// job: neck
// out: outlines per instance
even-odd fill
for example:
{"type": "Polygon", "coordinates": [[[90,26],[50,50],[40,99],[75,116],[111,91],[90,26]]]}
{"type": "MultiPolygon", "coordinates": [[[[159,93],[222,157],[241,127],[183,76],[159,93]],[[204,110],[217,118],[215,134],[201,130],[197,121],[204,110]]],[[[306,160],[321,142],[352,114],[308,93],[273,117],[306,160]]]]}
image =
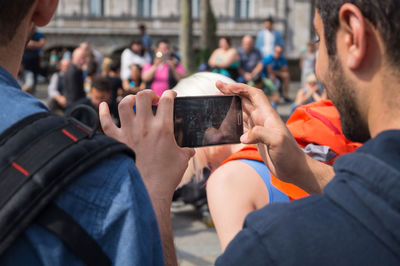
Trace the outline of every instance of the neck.
{"type": "Polygon", "coordinates": [[[17,78],[19,69],[20,67],[20,62],[22,61],[22,57],[24,49],[24,45],[18,44],[14,44],[14,42],[4,47],[0,47],[0,66],[1,66],[5,69],[15,78],[17,78]]]}
{"type": "Polygon", "coordinates": [[[372,138],[373,138],[384,131],[391,130],[400,130],[400,109],[399,105],[400,95],[400,83],[396,82],[393,78],[387,76],[380,84],[381,85],[374,88],[374,93],[370,99],[370,107],[368,111],[368,124],[370,133],[372,138]],[[390,84],[394,84],[391,87],[390,84]]]}
{"type": "Polygon", "coordinates": [[[30,20],[26,19],[21,22],[21,23],[16,31],[14,38],[5,46],[0,46],[0,65],[4,68],[15,78],[17,78],[24,50],[34,25],[30,20]]]}

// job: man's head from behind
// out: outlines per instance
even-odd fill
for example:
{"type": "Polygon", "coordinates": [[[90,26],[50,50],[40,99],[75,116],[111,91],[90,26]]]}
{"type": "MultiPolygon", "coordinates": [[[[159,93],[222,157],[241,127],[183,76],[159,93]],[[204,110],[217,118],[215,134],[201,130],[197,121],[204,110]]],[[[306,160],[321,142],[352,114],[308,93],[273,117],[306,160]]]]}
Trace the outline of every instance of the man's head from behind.
{"type": "Polygon", "coordinates": [[[242,47],[245,51],[246,53],[250,53],[254,48],[254,40],[252,36],[250,35],[245,35],[242,39],[242,47]]]}
{"type": "Polygon", "coordinates": [[[0,47],[5,46],[12,41],[19,31],[28,31],[20,26],[29,26],[28,32],[30,33],[34,28],[35,25],[40,26],[45,26],[49,21],[53,15],[58,4],[58,0],[15,0],[11,1],[7,0],[0,0],[0,47]],[[31,21],[28,20],[29,25],[20,25],[26,19],[28,15],[32,16],[31,21]],[[35,8],[34,12],[31,11],[34,6],[35,8]],[[29,23],[33,22],[33,24],[29,23]]]}
{"type": "Polygon", "coordinates": [[[95,107],[97,111],[101,102],[105,102],[109,104],[110,106],[111,102],[112,90],[110,83],[107,78],[103,77],[97,77],[92,80],[91,96],[91,102],[94,107],[95,107]]]}
{"type": "Polygon", "coordinates": [[[314,22],[317,34],[320,38],[320,46],[316,68],[317,76],[326,88],[330,99],[334,102],[341,116],[343,132],[350,140],[363,142],[369,139],[371,134],[371,117],[370,108],[372,100],[379,94],[379,98],[384,96],[382,104],[396,103],[396,100],[390,99],[389,92],[397,99],[398,93],[388,88],[382,88],[382,82],[385,78],[388,84],[399,82],[393,78],[398,76],[400,59],[400,38],[397,34],[400,30],[400,2],[396,0],[384,0],[380,1],[364,0],[316,0],[316,14],[314,22]],[[387,89],[386,93],[383,89],[387,89]]]}

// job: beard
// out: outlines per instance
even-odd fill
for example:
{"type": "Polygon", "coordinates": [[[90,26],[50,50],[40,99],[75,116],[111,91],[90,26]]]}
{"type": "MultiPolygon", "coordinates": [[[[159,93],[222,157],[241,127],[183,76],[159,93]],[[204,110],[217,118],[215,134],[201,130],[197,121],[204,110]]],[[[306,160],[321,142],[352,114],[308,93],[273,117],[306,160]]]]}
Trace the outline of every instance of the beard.
{"type": "Polygon", "coordinates": [[[359,142],[363,143],[367,141],[371,138],[367,122],[362,116],[358,108],[355,93],[355,86],[346,76],[343,71],[339,61],[336,57],[329,59],[328,77],[325,81],[329,80],[329,86],[325,86],[328,96],[336,107],[340,115],[340,119],[343,133],[346,138],[354,142],[359,142]]]}

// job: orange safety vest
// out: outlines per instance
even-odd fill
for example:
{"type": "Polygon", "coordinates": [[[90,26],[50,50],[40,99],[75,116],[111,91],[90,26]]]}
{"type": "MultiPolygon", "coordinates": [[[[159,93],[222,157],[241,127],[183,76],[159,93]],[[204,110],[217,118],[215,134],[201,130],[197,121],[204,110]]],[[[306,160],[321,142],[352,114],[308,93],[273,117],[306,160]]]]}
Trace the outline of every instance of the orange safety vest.
{"type": "MultiPolygon", "coordinates": [[[[341,127],[339,113],[330,100],[325,100],[298,107],[289,119],[286,124],[289,130],[292,134],[301,148],[305,148],[309,144],[329,146],[337,155],[334,159],[326,163],[332,165],[339,156],[344,154],[353,152],[362,145],[361,144],[349,141],[343,134],[341,127]]],[[[281,181],[271,173],[271,183],[279,190],[287,195],[292,200],[296,200],[310,195],[295,185],[281,181]]],[[[250,145],[233,154],[221,164],[224,164],[230,161],[240,159],[247,159],[259,161],[263,161],[256,147],[250,145]]]]}

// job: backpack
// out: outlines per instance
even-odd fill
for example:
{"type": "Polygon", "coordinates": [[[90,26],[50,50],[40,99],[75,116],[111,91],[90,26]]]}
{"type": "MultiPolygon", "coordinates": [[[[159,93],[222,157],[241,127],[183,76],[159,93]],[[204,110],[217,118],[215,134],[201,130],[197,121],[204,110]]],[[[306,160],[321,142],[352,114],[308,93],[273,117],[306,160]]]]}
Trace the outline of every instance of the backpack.
{"type": "Polygon", "coordinates": [[[52,202],[58,194],[78,177],[101,161],[115,154],[124,153],[135,159],[135,153],[125,145],[97,132],[97,128],[91,129],[73,118],[67,118],[50,114],[46,112],[32,115],[23,119],[6,130],[0,137],[0,257],[32,223],[37,223],[53,233],[78,257],[87,265],[111,265],[111,261],[92,237],[71,217],[52,202]]]}

